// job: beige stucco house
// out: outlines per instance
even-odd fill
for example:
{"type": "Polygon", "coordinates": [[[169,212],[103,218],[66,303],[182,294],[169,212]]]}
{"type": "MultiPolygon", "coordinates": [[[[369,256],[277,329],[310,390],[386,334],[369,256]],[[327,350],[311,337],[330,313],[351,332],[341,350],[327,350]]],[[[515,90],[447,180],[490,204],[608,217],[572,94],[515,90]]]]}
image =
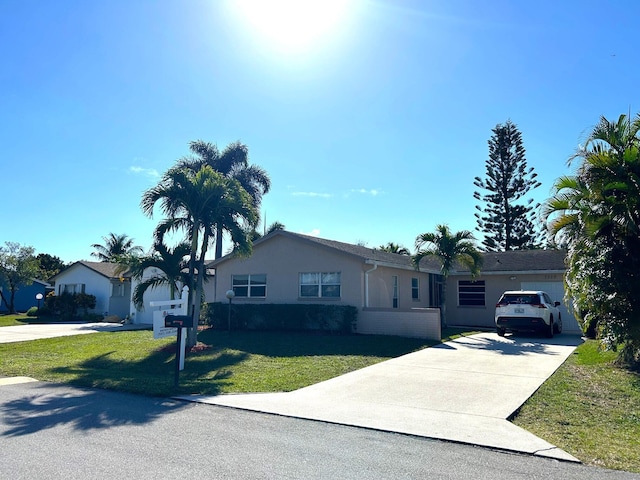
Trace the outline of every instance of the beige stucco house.
{"type": "Polygon", "coordinates": [[[503,292],[507,290],[542,290],[547,292],[553,300],[561,302],[560,311],[563,323],[563,332],[579,334],[581,330],[574,316],[563,303],[564,289],[563,276],[566,270],[565,263],[566,252],[561,250],[522,250],[505,252],[489,252],[483,254],[483,267],[480,275],[473,280],[468,270],[459,267],[451,271],[447,282],[446,303],[447,321],[448,325],[467,326],[494,327],[495,306],[503,292]]]}
{"type": "MultiPolygon", "coordinates": [[[[329,303],[351,305],[358,308],[358,333],[390,334],[428,338],[439,335],[439,313],[442,276],[438,259],[423,258],[419,271],[415,270],[409,256],[390,253],[366,247],[283,231],[277,231],[254,242],[254,253],[245,259],[228,255],[209,264],[209,268],[215,268],[214,302],[227,302],[226,291],[234,290],[234,303],[329,303]]],[[[560,250],[525,250],[484,254],[481,275],[472,279],[467,269],[455,267],[448,277],[446,295],[447,325],[494,328],[495,305],[503,291],[525,289],[546,291],[553,299],[564,303],[560,306],[564,333],[582,333],[578,323],[563,301],[564,295],[565,252],[560,250]]]]}
{"type": "Polygon", "coordinates": [[[438,294],[432,289],[438,284],[432,279],[439,276],[439,262],[423,262],[419,271],[414,268],[410,256],[391,253],[358,245],[344,243],[280,230],[255,241],[251,257],[241,258],[228,255],[209,264],[207,268],[215,268],[214,302],[227,302],[226,291],[234,290],[233,303],[322,303],[354,306],[358,308],[358,333],[379,334],[391,334],[440,339],[439,309],[430,307],[437,306],[438,294]]]}

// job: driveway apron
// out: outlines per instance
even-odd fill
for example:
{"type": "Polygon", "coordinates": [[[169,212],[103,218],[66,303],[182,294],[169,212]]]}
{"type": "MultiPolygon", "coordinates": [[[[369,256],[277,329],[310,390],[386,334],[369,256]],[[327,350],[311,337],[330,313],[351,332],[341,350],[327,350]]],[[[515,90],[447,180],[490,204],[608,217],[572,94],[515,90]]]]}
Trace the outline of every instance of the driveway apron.
{"type": "Polygon", "coordinates": [[[582,341],[578,336],[561,335],[551,339],[516,336],[499,337],[496,333],[484,333],[457,339],[361,369],[293,392],[178,397],[185,400],[300,418],[433,438],[573,461],[579,461],[555,446],[516,426],[507,420],[567,358],[582,341]]]}

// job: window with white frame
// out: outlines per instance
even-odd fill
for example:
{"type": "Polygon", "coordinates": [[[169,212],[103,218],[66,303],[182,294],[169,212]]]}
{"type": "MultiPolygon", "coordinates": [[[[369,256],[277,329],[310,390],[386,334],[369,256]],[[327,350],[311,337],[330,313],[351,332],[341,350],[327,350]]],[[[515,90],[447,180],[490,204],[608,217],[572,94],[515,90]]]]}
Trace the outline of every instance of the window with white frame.
{"type": "Polygon", "coordinates": [[[112,297],[123,297],[124,295],[124,284],[121,282],[117,283],[112,283],[112,297]]]}
{"type": "Polygon", "coordinates": [[[412,278],[411,281],[411,286],[412,300],[419,300],[420,296],[419,291],[420,293],[419,284],[419,278],[412,278]]]}
{"type": "Polygon", "coordinates": [[[266,289],[267,281],[266,274],[248,274],[244,275],[232,275],[232,289],[234,292],[236,297],[257,298],[262,298],[266,297],[266,289]]]}
{"type": "Polygon", "coordinates": [[[458,306],[485,306],[485,281],[483,280],[476,281],[464,280],[458,280],[458,306]]]}
{"type": "Polygon", "coordinates": [[[339,298],[341,295],[341,272],[309,272],[307,273],[300,273],[300,288],[299,293],[300,297],[331,298],[339,298]]]}
{"type": "Polygon", "coordinates": [[[85,291],[85,284],[60,284],[59,290],[58,293],[60,295],[64,293],[73,294],[84,293],[85,291]]]}

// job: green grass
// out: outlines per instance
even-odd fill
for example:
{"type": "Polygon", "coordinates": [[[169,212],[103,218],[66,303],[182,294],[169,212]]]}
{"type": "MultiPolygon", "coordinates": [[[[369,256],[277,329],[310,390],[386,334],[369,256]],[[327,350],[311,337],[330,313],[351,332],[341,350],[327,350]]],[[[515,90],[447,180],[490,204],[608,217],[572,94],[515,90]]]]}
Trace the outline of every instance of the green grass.
{"type": "Polygon", "coordinates": [[[58,317],[30,317],[25,314],[2,314],[0,317],[0,327],[11,326],[15,326],[31,324],[58,323],[67,321],[58,317]]]}
{"type": "Polygon", "coordinates": [[[616,353],[599,351],[597,342],[589,340],[577,348],[575,352],[555,374],[523,406],[515,418],[514,423],[570,453],[586,464],[640,473],[640,375],[614,365],[616,353]]]}
{"type": "MultiPolygon", "coordinates": [[[[290,391],[429,346],[436,342],[392,336],[326,335],[273,332],[231,332],[206,330],[199,333],[198,341],[209,348],[188,355],[185,362],[185,370],[180,374],[180,389],[173,389],[175,358],[175,338],[154,340],[150,331],[108,332],[15,343],[0,344],[0,376],[29,376],[39,380],[162,396],[184,393],[205,394],[290,391]]],[[[449,329],[444,332],[447,339],[470,333],[459,329],[449,329]]]]}
{"type": "Polygon", "coordinates": [[[0,315],[0,327],[9,326],[14,326],[27,324],[30,320],[34,319],[23,314],[12,315],[6,314],[8,315],[0,315]]]}

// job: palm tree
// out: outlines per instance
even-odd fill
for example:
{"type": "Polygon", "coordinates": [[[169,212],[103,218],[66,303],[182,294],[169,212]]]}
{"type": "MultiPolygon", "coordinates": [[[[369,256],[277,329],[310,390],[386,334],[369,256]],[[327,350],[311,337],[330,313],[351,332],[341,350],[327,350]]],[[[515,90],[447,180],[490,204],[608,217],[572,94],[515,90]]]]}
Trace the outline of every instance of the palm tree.
{"type": "Polygon", "coordinates": [[[275,231],[284,230],[286,229],[286,226],[282,223],[278,221],[276,221],[269,225],[269,226],[266,230],[265,235],[267,235],[275,231]]]}
{"type": "MultiPolygon", "coordinates": [[[[267,172],[257,165],[250,165],[248,159],[248,147],[240,142],[235,142],[227,146],[221,154],[216,145],[200,140],[190,142],[190,150],[197,157],[193,158],[185,158],[179,161],[178,167],[185,167],[198,171],[204,164],[209,166],[226,177],[236,179],[253,200],[255,208],[259,209],[263,195],[270,190],[271,183],[267,172]]],[[[216,226],[215,249],[215,258],[222,257],[222,241],[225,228],[221,226],[216,226]]]]}
{"type": "Polygon", "coordinates": [[[183,242],[171,249],[166,246],[163,241],[156,241],[153,247],[154,251],[151,255],[140,258],[135,264],[130,266],[129,271],[133,279],[142,280],[135,288],[132,299],[137,309],[142,309],[144,305],[144,294],[150,288],[152,289],[164,285],[168,285],[170,290],[170,300],[176,299],[176,293],[180,291],[181,285],[189,285],[189,280],[187,275],[188,263],[185,259],[190,253],[190,244],[187,242],[183,242]],[[143,280],[144,271],[149,268],[155,268],[162,272],[143,280]]]}
{"type": "MultiPolygon", "coordinates": [[[[186,231],[190,245],[189,260],[189,302],[191,306],[193,317],[196,321],[199,317],[205,272],[204,263],[208,247],[215,235],[216,227],[221,226],[230,233],[236,252],[250,252],[251,244],[247,235],[248,225],[255,225],[258,215],[252,199],[236,180],[227,178],[206,164],[198,170],[177,166],[171,169],[164,174],[159,184],[144,193],[141,202],[141,207],[146,216],[152,216],[155,205],[159,202],[162,212],[168,217],[157,227],[157,232],[163,233],[181,230],[186,231]]],[[[196,345],[197,325],[189,331],[187,341],[189,346],[196,345]]]]}
{"type": "Polygon", "coordinates": [[[382,245],[378,247],[381,251],[382,251],[404,255],[410,255],[410,251],[404,247],[398,244],[396,244],[392,242],[388,242],[386,245],[382,245]]]}
{"type": "Polygon", "coordinates": [[[133,245],[134,239],[130,238],[125,234],[117,235],[111,232],[108,236],[102,237],[104,244],[95,244],[91,245],[96,251],[90,254],[95,257],[96,257],[102,262],[111,262],[115,263],[120,256],[140,256],[143,252],[142,247],[133,245]]]}
{"type": "Polygon", "coordinates": [[[543,215],[550,233],[563,241],[568,250],[567,258],[568,268],[566,277],[567,291],[583,321],[583,327],[590,329],[597,320],[602,339],[612,347],[625,344],[620,351],[622,361],[640,362],[640,299],[637,295],[640,285],[640,175],[640,115],[633,120],[625,115],[620,115],[617,121],[610,121],[603,117],[587,138],[585,145],[579,149],[570,161],[580,161],[575,176],[563,177],[556,181],[552,197],[545,203],[543,215]]]}
{"type": "Polygon", "coordinates": [[[412,258],[415,268],[419,270],[419,264],[424,257],[435,257],[441,261],[441,272],[443,279],[441,306],[441,319],[443,328],[447,326],[446,319],[446,283],[450,272],[455,264],[460,264],[470,269],[473,278],[479,274],[482,263],[482,257],[480,251],[476,248],[474,235],[468,230],[459,231],[453,234],[447,225],[441,224],[436,226],[436,231],[421,234],[416,239],[415,245],[416,253],[412,258]]]}

